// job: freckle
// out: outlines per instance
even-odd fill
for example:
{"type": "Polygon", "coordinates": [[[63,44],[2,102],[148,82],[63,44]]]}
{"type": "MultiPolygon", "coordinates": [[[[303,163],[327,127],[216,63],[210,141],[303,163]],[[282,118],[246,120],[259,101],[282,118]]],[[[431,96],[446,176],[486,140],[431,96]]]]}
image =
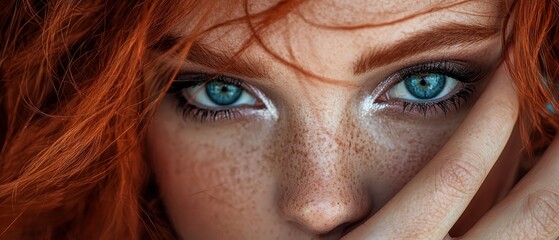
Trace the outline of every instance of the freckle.
{"type": "Polygon", "coordinates": [[[233,166],[235,167],[231,167],[230,170],[230,175],[232,176],[237,175],[237,171],[238,171],[237,167],[233,166]]]}

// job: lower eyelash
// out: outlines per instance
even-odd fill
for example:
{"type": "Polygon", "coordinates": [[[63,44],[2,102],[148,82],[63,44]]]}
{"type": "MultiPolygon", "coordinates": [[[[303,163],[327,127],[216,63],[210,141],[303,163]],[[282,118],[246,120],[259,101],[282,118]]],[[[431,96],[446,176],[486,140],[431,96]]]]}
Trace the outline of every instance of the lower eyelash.
{"type": "Polygon", "coordinates": [[[177,108],[177,111],[179,111],[185,119],[190,118],[194,119],[200,122],[211,121],[215,121],[219,119],[225,119],[230,120],[239,117],[239,113],[234,109],[212,110],[205,109],[199,108],[189,103],[183,96],[181,90],[173,94],[178,103],[176,104],[177,108]]]}
{"type": "Polygon", "coordinates": [[[445,115],[450,111],[458,111],[463,104],[468,102],[468,101],[475,91],[475,87],[470,85],[471,86],[466,86],[455,94],[448,98],[435,102],[403,102],[402,104],[404,113],[406,111],[411,112],[415,111],[425,116],[429,113],[436,114],[440,111],[443,111],[445,115]]]}

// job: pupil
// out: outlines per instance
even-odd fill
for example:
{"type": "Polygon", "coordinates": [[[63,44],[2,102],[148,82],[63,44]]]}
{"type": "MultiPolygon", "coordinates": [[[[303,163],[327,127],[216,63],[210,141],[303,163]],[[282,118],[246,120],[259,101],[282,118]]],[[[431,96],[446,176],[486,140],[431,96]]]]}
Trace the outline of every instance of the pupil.
{"type": "Polygon", "coordinates": [[[223,82],[219,81],[212,81],[208,83],[207,82],[205,90],[207,95],[211,101],[217,105],[225,106],[230,105],[238,101],[243,91],[243,89],[236,85],[223,82]]]}
{"type": "Polygon", "coordinates": [[[430,99],[434,98],[441,93],[446,83],[446,76],[439,74],[419,74],[417,75],[413,75],[407,78],[404,82],[406,88],[410,94],[419,99],[430,99]]]}

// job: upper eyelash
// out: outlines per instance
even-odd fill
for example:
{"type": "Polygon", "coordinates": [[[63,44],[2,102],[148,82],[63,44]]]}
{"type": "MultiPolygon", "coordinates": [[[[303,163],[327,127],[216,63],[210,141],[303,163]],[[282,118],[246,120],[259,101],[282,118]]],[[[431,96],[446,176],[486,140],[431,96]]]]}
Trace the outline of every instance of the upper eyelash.
{"type": "Polygon", "coordinates": [[[477,66],[473,65],[469,65],[456,61],[443,60],[439,61],[434,61],[426,63],[405,68],[395,73],[393,77],[397,78],[398,82],[404,80],[408,77],[418,74],[423,73],[433,73],[442,74],[454,78],[459,81],[465,83],[471,83],[475,82],[480,79],[483,75],[483,71],[477,66]]]}
{"type": "Polygon", "coordinates": [[[395,73],[391,78],[396,79],[395,84],[390,85],[392,87],[411,76],[423,73],[428,73],[441,74],[455,79],[461,82],[462,89],[450,96],[443,99],[432,102],[413,102],[401,100],[402,104],[402,112],[406,111],[411,112],[416,111],[424,116],[429,112],[437,114],[439,110],[444,112],[445,116],[450,110],[459,110],[463,102],[468,102],[468,101],[475,91],[475,87],[473,84],[484,76],[483,72],[478,66],[472,66],[457,62],[445,60],[440,61],[434,61],[405,68],[395,73]]]}
{"type": "Polygon", "coordinates": [[[170,93],[182,90],[184,88],[195,86],[210,82],[216,80],[226,83],[238,86],[242,88],[246,91],[248,91],[245,83],[240,80],[236,78],[223,75],[219,75],[199,73],[179,73],[169,88],[168,93],[170,93]]]}
{"type": "Polygon", "coordinates": [[[248,91],[246,85],[240,80],[236,78],[222,75],[216,75],[201,73],[182,73],[177,76],[171,85],[167,93],[173,95],[177,102],[177,110],[182,113],[183,117],[186,118],[190,116],[199,121],[202,122],[209,120],[214,121],[221,117],[227,119],[233,119],[239,116],[241,114],[234,109],[204,109],[193,105],[183,96],[182,91],[185,88],[201,85],[217,79],[223,82],[241,87],[244,91],[248,91]]]}

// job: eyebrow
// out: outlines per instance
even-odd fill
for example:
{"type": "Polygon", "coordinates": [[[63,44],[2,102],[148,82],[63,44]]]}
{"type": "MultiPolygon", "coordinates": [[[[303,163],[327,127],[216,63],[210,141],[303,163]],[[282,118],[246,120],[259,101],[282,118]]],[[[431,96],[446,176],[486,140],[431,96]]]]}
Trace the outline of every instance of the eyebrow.
{"type": "MultiPolygon", "coordinates": [[[[264,68],[258,62],[240,57],[242,52],[238,52],[235,54],[227,51],[215,50],[208,46],[199,42],[194,41],[191,46],[186,57],[186,61],[196,64],[204,66],[215,70],[247,77],[258,78],[263,78],[267,76],[264,68]]],[[[153,49],[160,52],[165,52],[171,49],[184,38],[172,35],[166,35],[159,41],[152,46],[153,49]]]]}
{"type": "MultiPolygon", "coordinates": [[[[390,46],[374,49],[361,55],[354,65],[353,70],[355,75],[364,74],[372,69],[390,64],[400,59],[428,51],[453,46],[462,45],[466,46],[474,44],[498,35],[500,32],[500,28],[496,26],[483,25],[477,24],[472,25],[457,23],[447,23],[447,24],[439,26],[414,34],[407,38],[390,46]]],[[[265,70],[260,63],[252,60],[240,57],[239,53],[235,54],[225,51],[218,51],[198,42],[193,42],[186,59],[190,62],[211,68],[215,70],[246,77],[257,78],[265,78],[267,75],[265,70]]],[[[166,36],[153,48],[163,51],[167,50],[182,38],[174,36],[166,36]]]]}
{"type": "Polygon", "coordinates": [[[188,61],[208,67],[218,71],[223,71],[229,73],[247,77],[258,78],[262,78],[266,76],[265,70],[261,67],[262,65],[254,61],[240,57],[242,51],[235,54],[224,52],[218,52],[198,42],[194,42],[188,53],[187,58],[188,61]]]}
{"type": "Polygon", "coordinates": [[[372,69],[392,63],[400,59],[428,51],[452,46],[463,45],[465,46],[477,43],[495,36],[499,34],[500,28],[496,26],[476,25],[469,25],[457,23],[452,23],[435,27],[425,31],[417,33],[395,44],[385,48],[377,49],[373,50],[362,55],[355,64],[353,69],[355,75],[364,73],[372,69]]]}

